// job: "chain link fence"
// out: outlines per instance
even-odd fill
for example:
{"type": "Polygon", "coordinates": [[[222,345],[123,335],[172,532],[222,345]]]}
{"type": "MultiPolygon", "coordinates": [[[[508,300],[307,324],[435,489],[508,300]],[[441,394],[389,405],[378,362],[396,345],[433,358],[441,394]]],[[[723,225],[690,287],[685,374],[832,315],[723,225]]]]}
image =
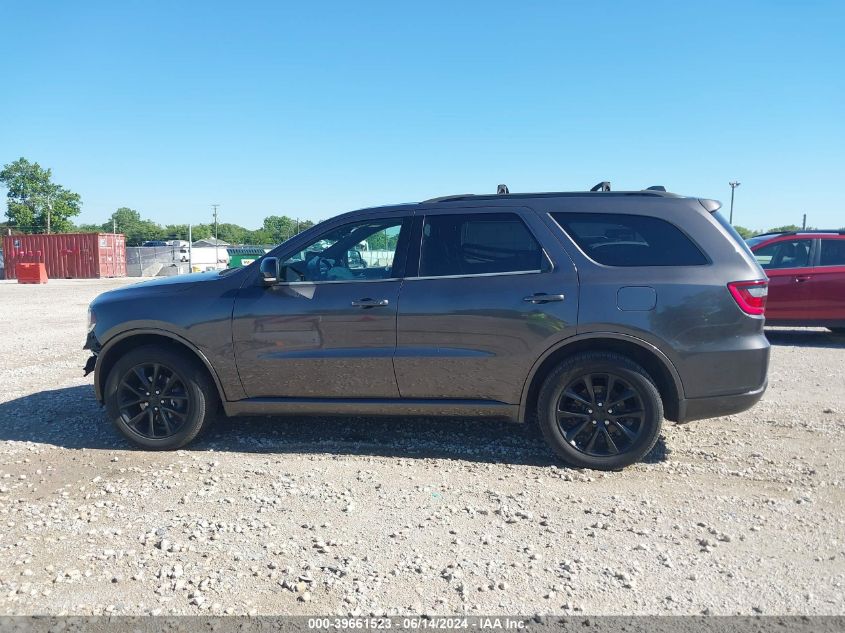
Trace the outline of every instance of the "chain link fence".
{"type": "Polygon", "coordinates": [[[175,246],[162,246],[160,247],[126,247],[126,266],[127,276],[134,277],[148,277],[190,273],[187,248],[175,246]]]}

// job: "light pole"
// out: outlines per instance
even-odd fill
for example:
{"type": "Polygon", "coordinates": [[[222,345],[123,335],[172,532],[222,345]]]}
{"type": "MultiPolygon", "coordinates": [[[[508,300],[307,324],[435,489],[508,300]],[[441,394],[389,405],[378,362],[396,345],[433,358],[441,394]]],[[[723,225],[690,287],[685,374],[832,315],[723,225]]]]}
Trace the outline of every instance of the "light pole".
{"type": "Polygon", "coordinates": [[[731,188],[731,199],[730,212],[729,223],[733,226],[733,216],[734,200],[734,196],[735,190],[741,183],[737,181],[730,181],[729,184],[731,188]]]}
{"type": "Polygon", "coordinates": [[[212,204],[213,209],[215,240],[215,268],[216,270],[219,264],[218,243],[218,212],[217,210],[220,205],[218,204],[212,204]]]}

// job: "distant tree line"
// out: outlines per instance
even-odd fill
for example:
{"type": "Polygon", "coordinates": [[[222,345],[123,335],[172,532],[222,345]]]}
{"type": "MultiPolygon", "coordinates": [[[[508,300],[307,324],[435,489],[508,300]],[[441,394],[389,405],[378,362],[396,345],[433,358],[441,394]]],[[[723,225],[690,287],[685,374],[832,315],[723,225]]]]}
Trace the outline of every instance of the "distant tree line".
{"type": "MultiPolygon", "coordinates": [[[[125,207],[120,207],[102,224],[80,224],[74,229],[80,232],[117,232],[125,235],[127,245],[136,246],[152,240],[188,240],[188,224],[169,224],[163,226],[151,220],[143,219],[138,211],[125,207]]],[[[217,238],[231,244],[249,244],[264,245],[277,244],[314,225],[310,220],[298,220],[285,216],[272,215],[265,218],[261,228],[253,230],[231,223],[218,223],[217,228],[217,238]]],[[[215,236],[215,228],[213,223],[191,225],[191,238],[194,241],[215,236]]]]}
{"type": "MultiPolygon", "coordinates": [[[[80,195],[53,182],[51,170],[23,158],[4,166],[0,173],[0,183],[8,189],[6,215],[8,221],[0,224],[3,233],[9,230],[22,233],[115,232],[125,234],[128,246],[136,246],[151,240],[188,240],[188,224],[169,224],[163,226],[149,219],[143,219],[138,211],[127,207],[118,208],[103,224],[74,224],[72,219],[81,212],[82,201],[80,195]]],[[[216,236],[227,243],[267,245],[279,243],[312,226],[311,220],[299,220],[286,216],[272,215],[265,218],[260,228],[252,230],[233,223],[218,223],[216,236]]],[[[214,236],[215,231],[213,223],[194,225],[190,228],[193,241],[214,236]]]]}

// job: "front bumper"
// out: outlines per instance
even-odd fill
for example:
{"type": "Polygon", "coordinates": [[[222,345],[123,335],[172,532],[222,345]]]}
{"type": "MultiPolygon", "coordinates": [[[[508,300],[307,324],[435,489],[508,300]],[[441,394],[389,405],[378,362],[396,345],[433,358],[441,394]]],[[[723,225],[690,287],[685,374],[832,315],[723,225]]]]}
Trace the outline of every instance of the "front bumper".
{"type": "Polygon", "coordinates": [[[101,348],[101,346],[95,335],[93,330],[90,330],[86,338],[86,341],[83,347],[83,350],[90,350],[93,354],[88,358],[83,370],[83,376],[87,376],[95,370],[97,356],[101,348]]]}
{"type": "Polygon", "coordinates": [[[760,388],[745,393],[722,396],[714,396],[702,398],[694,398],[684,399],[679,402],[678,422],[682,423],[702,419],[718,417],[734,414],[750,409],[761,399],[768,385],[768,378],[760,388]]]}

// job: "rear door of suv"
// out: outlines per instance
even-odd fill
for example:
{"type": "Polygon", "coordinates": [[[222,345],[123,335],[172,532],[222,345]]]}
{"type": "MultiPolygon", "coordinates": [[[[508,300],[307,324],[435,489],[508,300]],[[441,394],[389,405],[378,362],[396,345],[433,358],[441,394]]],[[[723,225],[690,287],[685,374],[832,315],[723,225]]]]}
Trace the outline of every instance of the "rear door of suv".
{"type": "Polygon", "coordinates": [[[823,236],[818,239],[818,254],[816,258],[816,265],[813,271],[812,290],[812,302],[814,313],[813,319],[825,321],[837,321],[845,324],[845,235],[823,236]]]}
{"type": "Polygon", "coordinates": [[[578,280],[574,265],[541,220],[530,209],[492,206],[488,207],[454,208],[431,208],[417,212],[405,277],[400,294],[397,327],[397,350],[393,361],[400,393],[403,398],[484,400],[518,404],[525,381],[535,361],[556,341],[576,333],[578,309],[578,280]]]}

